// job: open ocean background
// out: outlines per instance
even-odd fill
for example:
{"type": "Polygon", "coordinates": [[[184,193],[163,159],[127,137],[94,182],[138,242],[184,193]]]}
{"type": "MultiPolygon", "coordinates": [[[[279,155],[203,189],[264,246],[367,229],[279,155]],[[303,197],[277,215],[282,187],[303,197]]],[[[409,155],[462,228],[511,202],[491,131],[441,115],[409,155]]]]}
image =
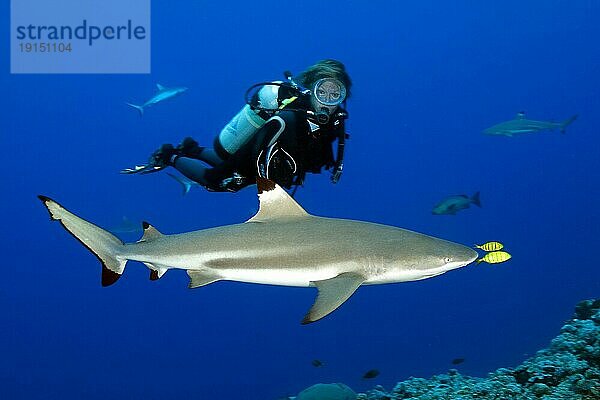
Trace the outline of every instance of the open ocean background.
{"type": "MultiPolygon", "coordinates": [[[[9,4],[2,5],[1,77],[2,221],[0,299],[0,397],[4,399],[277,399],[319,382],[343,382],[359,392],[380,384],[387,389],[410,376],[426,377],[449,370],[452,358],[465,358],[458,371],[479,377],[497,368],[516,365],[548,344],[579,300],[600,296],[599,234],[600,230],[600,2],[592,0],[366,2],[309,0],[297,4],[274,1],[254,2],[152,2],[152,73],[148,75],[9,75],[9,4]],[[299,322],[312,303],[317,290],[224,282],[189,291],[185,272],[172,270],[157,282],[150,282],[144,265],[130,262],[122,279],[112,287],[101,288],[99,261],[49,217],[36,194],[48,195],[79,215],[104,227],[118,226],[123,216],[135,221],[146,220],[167,234],[241,222],[254,214],[258,203],[252,186],[235,195],[194,190],[183,198],[180,186],[164,173],[141,176],[120,176],[119,169],[144,161],[161,143],[177,143],[188,134],[206,146],[242,106],[244,90],[255,82],[281,79],[284,69],[297,73],[324,57],[344,62],[354,82],[344,176],[337,186],[329,183],[329,174],[311,175],[295,197],[310,213],[386,223],[469,245],[497,239],[503,242],[514,258],[505,264],[469,266],[430,280],[362,288],[329,318],[304,327],[299,322]],[[483,136],[482,129],[514,117],[518,110],[537,120],[562,120],[580,114],[565,134],[547,132],[511,138],[483,136]],[[430,209],[446,195],[481,192],[482,209],[473,207],[454,216],[433,216],[430,209]],[[143,119],[124,102],[138,103],[154,94],[156,84],[190,87],[188,93],[148,109],[143,119]],[[361,380],[362,373],[376,367],[382,373],[372,381],[361,380]],[[325,367],[313,368],[311,359],[323,360],[325,367]]],[[[136,233],[123,238],[137,241],[136,233]]]]}

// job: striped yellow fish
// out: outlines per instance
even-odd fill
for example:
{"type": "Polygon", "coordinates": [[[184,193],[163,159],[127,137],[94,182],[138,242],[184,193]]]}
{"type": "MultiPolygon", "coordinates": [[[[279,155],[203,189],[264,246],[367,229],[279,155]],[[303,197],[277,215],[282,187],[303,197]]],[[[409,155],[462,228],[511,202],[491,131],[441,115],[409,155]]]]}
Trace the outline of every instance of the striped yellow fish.
{"type": "Polygon", "coordinates": [[[495,241],[491,241],[480,245],[476,245],[474,246],[475,248],[483,250],[487,252],[496,251],[500,250],[504,248],[504,246],[502,243],[495,241]]]}
{"type": "Polygon", "coordinates": [[[476,260],[477,263],[486,262],[490,264],[495,264],[504,262],[510,259],[512,256],[508,253],[504,251],[495,251],[488,253],[484,256],[483,257],[476,260]]]}

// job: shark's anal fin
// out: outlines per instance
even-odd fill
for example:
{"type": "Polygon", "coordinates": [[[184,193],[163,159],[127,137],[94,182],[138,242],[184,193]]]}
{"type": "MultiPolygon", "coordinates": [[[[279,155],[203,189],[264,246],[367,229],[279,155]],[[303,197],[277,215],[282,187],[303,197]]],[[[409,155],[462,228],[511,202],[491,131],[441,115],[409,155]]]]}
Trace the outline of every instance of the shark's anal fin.
{"type": "Polygon", "coordinates": [[[318,295],[313,305],[302,321],[302,325],[314,322],[326,316],[335,310],[348,299],[365,280],[363,276],[351,272],[347,272],[337,275],[336,277],[325,280],[312,282],[318,289],[318,295]]]}
{"type": "Polygon", "coordinates": [[[259,212],[246,222],[266,222],[273,220],[287,218],[298,218],[310,216],[289,194],[273,181],[261,177],[257,177],[257,185],[259,200],[259,212]]]}
{"type": "Polygon", "coordinates": [[[150,269],[150,274],[149,278],[151,281],[155,281],[159,279],[165,274],[168,269],[168,267],[161,265],[149,263],[145,262],[144,264],[150,269]]]}
{"type": "Polygon", "coordinates": [[[158,272],[157,270],[152,270],[151,268],[150,273],[150,277],[148,278],[152,281],[155,281],[159,279],[158,272]]]}
{"type": "Polygon", "coordinates": [[[186,270],[190,278],[189,288],[195,288],[207,285],[217,281],[218,281],[223,279],[218,275],[208,271],[186,270]]]}
{"type": "Polygon", "coordinates": [[[142,238],[138,241],[138,243],[145,242],[149,242],[154,240],[164,235],[158,231],[158,230],[148,223],[149,222],[144,221],[143,223],[142,221],[143,230],[143,234],[142,238]]]}

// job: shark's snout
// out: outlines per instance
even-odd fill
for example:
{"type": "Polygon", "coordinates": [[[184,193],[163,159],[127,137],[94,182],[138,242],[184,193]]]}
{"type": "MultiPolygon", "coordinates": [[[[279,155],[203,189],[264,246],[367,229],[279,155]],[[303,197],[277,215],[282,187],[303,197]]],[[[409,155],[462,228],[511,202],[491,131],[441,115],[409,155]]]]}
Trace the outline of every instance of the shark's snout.
{"type": "Polygon", "coordinates": [[[461,255],[461,263],[462,263],[461,267],[469,264],[476,260],[478,257],[478,253],[474,250],[467,247],[464,247],[464,254],[461,255]]]}
{"type": "Polygon", "coordinates": [[[476,251],[465,246],[461,246],[461,248],[454,252],[453,256],[449,258],[448,262],[446,264],[446,269],[451,270],[463,267],[470,264],[477,259],[478,255],[476,251]]]}

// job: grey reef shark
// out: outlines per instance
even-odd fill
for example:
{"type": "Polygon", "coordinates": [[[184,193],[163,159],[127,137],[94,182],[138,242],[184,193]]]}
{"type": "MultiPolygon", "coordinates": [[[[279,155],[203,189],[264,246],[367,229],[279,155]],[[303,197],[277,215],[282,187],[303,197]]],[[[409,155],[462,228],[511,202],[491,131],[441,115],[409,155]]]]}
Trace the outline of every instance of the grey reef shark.
{"type": "Polygon", "coordinates": [[[531,120],[527,118],[524,112],[519,112],[514,119],[497,124],[484,130],[483,133],[488,135],[505,136],[512,137],[516,135],[526,134],[558,129],[562,133],[566,133],[566,127],[576,120],[578,115],[575,115],[561,122],[531,120]]]}
{"type": "Polygon", "coordinates": [[[188,87],[178,87],[168,88],[161,85],[157,83],[157,93],[153,96],[142,105],[137,105],[130,103],[125,103],[128,105],[138,110],[142,117],[144,113],[144,109],[158,103],[174,97],[188,90],[188,87]]]}
{"type": "Polygon", "coordinates": [[[334,311],[350,297],[359,286],[422,280],[471,264],[478,256],[475,250],[465,246],[419,233],[391,226],[354,220],[320,217],[309,214],[284,190],[272,181],[258,177],[257,182],[259,201],[259,211],[247,222],[178,234],[162,234],[147,222],[143,222],[144,234],[137,243],[124,243],[112,234],[72,213],[48,197],[39,196],[49,212],[52,220],[57,220],[102,262],[102,286],[113,285],[122,275],[127,261],[138,261],[150,268],[150,280],[160,279],[168,269],[185,269],[190,278],[189,288],[196,288],[222,280],[300,287],[317,287],[318,293],[315,301],[301,323],[306,324],[319,320],[334,311]]]}

